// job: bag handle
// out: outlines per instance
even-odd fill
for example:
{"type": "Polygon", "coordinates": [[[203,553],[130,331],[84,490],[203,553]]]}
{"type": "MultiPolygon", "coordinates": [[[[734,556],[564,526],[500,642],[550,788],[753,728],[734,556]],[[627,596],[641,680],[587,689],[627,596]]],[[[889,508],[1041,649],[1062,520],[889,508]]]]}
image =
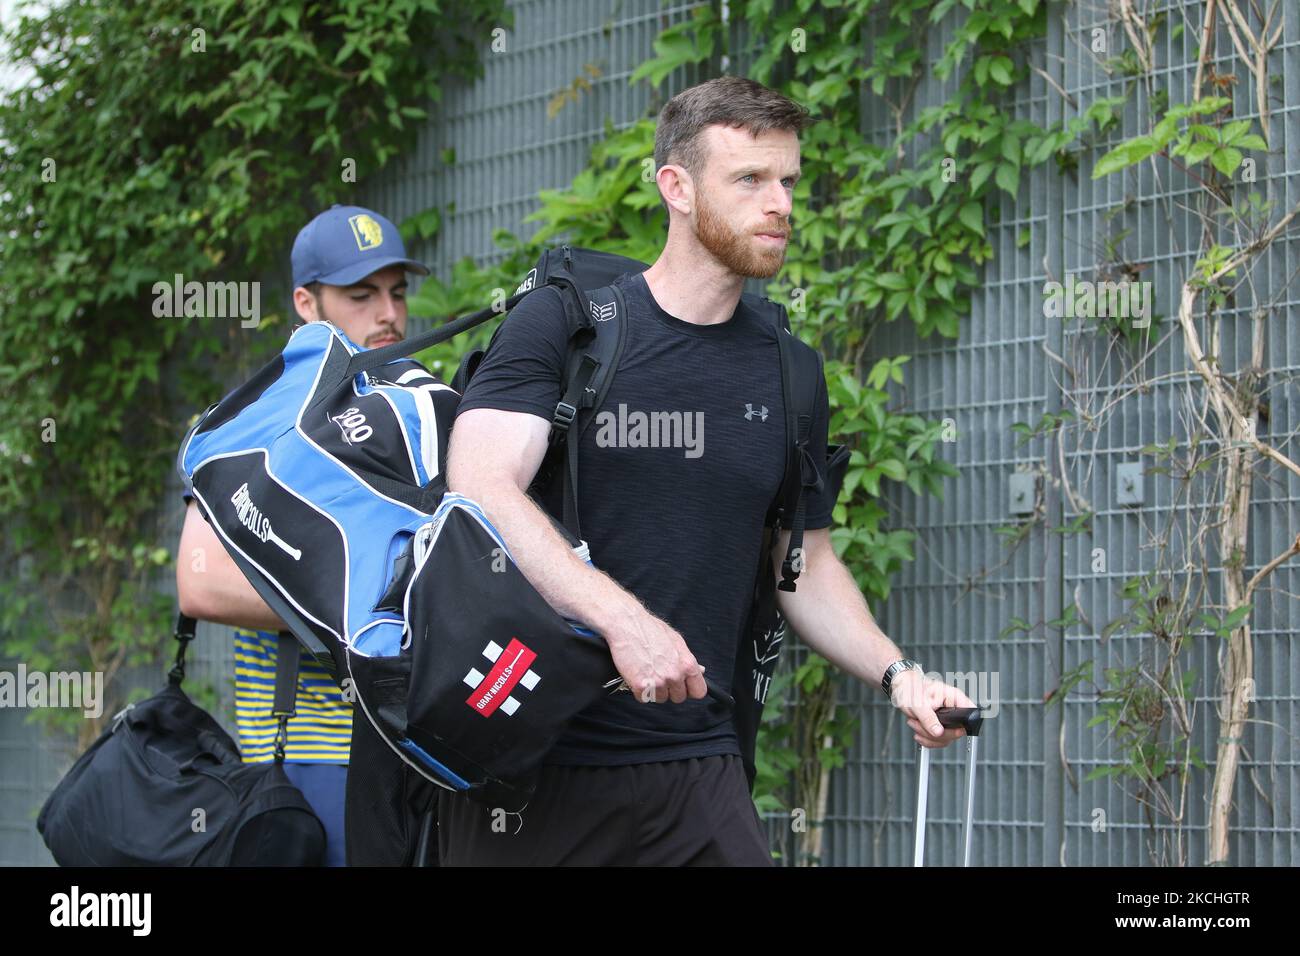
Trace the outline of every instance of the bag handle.
{"type": "Polygon", "coordinates": [[[613,295],[614,321],[618,323],[613,343],[601,340],[587,312],[582,314],[583,321],[570,335],[566,357],[564,391],[556,406],[548,439],[548,450],[539,471],[544,486],[554,479],[554,469],[560,468],[561,523],[578,539],[582,535],[578,513],[578,457],[581,438],[592,417],[580,418],[583,410],[595,410],[619,361],[627,320],[626,302],[622,288],[616,282],[590,292],[590,301],[608,294],[613,295]],[[610,366],[602,371],[601,354],[610,366]],[[585,333],[590,335],[580,344],[575,343],[585,333]],[[598,343],[605,345],[603,351],[598,348],[598,343]]]}
{"type": "Polygon", "coordinates": [[[802,551],[807,494],[821,492],[823,484],[818,468],[808,450],[816,391],[823,376],[820,355],[795,339],[786,322],[784,310],[772,303],[778,311],[778,350],[786,417],[787,465],[775,510],[774,537],[783,528],[789,529],[791,533],[781,568],[782,578],[778,585],[781,591],[793,592],[802,567],[802,551]]]}
{"type": "Polygon", "coordinates": [[[510,296],[501,307],[490,306],[466,316],[459,317],[411,338],[376,349],[366,350],[356,353],[349,362],[343,377],[351,377],[441,343],[490,319],[507,313],[533,290],[526,290],[510,296]]]}
{"type": "Polygon", "coordinates": [[[277,763],[284,762],[287,742],[287,722],[295,714],[300,658],[300,647],[295,637],[289,631],[281,631],[278,636],[275,688],[275,694],[272,715],[279,720],[274,745],[274,758],[277,763]]]}
{"type": "Polygon", "coordinates": [[[196,627],[196,619],[179,612],[173,636],[179,645],[176,654],[173,666],[168,674],[169,685],[180,686],[185,676],[185,654],[188,643],[195,639],[196,627]]]}
{"type": "MultiPolygon", "coordinates": [[[[296,638],[288,631],[281,631],[278,636],[274,703],[271,714],[279,720],[275,744],[275,761],[282,762],[285,758],[285,748],[287,741],[287,721],[296,714],[297,685],[300,663],[300,647],[296,638]]],[[[187,646],[196,636],[196,619],[179,612],[173,637],[179,642],[174,664],[168,675],[169,684],[180,687],[185,675],[185,657],[187,646]]],[[[215,752],[222,749],[209,740],[207,747],[215,752]]]]}

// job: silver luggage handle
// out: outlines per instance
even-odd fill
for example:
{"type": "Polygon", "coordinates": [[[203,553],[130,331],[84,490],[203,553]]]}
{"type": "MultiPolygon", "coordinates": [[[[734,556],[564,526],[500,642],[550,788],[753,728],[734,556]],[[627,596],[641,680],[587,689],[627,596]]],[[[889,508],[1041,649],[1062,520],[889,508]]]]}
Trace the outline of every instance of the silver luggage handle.
{"type": "MultiPolygon", "coordinates": [[[[970,866],[970,860],[977,746],[979,733],[984,719],[979,708],[941,708],[935,712],[941,726],[950,728],[964,727],[969,743],[965,793],[965,815],[963,829],[963,855],[962,866],[970,866]]],[[[914,851],[914,866],[923,866],[930,748],[922,747],[918,778],[916,824],[914,851]]]]}

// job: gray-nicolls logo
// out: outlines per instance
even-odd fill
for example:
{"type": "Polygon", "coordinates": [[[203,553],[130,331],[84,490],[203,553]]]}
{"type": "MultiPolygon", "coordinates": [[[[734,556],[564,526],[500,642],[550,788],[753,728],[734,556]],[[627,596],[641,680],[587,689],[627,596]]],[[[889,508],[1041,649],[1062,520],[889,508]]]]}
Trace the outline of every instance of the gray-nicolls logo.
{"type": "Polygon", "coordinates": [[[595,321],[599,322],[612,320],[616,317],[617,309],[617,304],[615,300],[605,304],[599,304],[593,301],[590,304],[591,313],[595,321]]]}
{"type": "Polygon", "coordinates": [[[755,409],[751,403],[746,403],[745,407],[746,411],[745,416],[746,420],[752,421],[757,416],[759,420],[765,422],[769,414],[769,410],[766,406],[760,405],[759,409],[755,409]]]}
{"type": "Polygon", "coordinates": [[[490,639],[482,652],[483,656],[495,665],[487,675],[472,666],[463,679],[464,683],[474,689],[466,703],[484,716],[489,716],[498,710],[511,717],[521,707],[521,701],[513,695],[521,689],[532,691],[540,681],[540,675],[530,667],[536,659],[536,653],[514,637],[505,649],[490,639]]]}
{"type": "Polygon", "coordinates": [[[244,482],[230,498],[241,523],[263,542],[271,541],[281,548],[296,561],[301,559],[302,551],[293,547],[275,534],[269,520],[251,500],[247,482],[244,482]]]}

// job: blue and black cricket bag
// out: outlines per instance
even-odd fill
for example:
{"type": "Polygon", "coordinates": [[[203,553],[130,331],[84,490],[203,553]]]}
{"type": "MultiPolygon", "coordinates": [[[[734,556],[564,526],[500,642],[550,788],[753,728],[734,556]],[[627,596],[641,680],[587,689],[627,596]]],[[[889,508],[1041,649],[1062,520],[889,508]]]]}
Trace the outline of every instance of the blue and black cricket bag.
{"type": "MultiPolygon", "coordinates": [[[[183,441],[177,465],[202,513],[259,594],[305,646],[333,671],[346,695],[399,757],[434,783],[510,810],[526,802],[536,769],[569,718],[621,681],[602,638],[557,614],[518,570],[504,541],[475,501],[446,491],[444,467],[448,436],[460,395],[405,356],[499,314],[488,308],[415,339],[376,350],[364,351],[328,322],[309,323],[294,332],[282,354],[198,419],[183,441]]],[[[585,546],[557,525],[584,558],[585,546]]],[[[526,288],[505,303],[508,310],[530,291],[526,288]]]]}
{"type": "MultiPolygon", "coordinates": [[[[366,719],[398,757],[434,783],[509,810],[526,804],[538,766],[568,720],[621,681],[602,638],[557,614],[519,572],[500,536],[476,502],[446,490],[444,467],[448,435],[463,388],[483,357],[482,349],[467,353],[450,388],[407,357],[510,310],[527,295],[556,295],[567,317],[571,340],[561,398],[555,409],[548,452],[531,489],[571,546],[583,553],[576,505],[578,437],[604,399],[625,343],[626,311],[616,277],[647,268],[642,262],[607,253],[561,246],[547,251],[502,309],[484,309],[403,342],[366,352],[325,322],[296,330],[283,354],[199,418],[183,442],[177,466],[204,515],[261,597],[334,674],[366,719]]],[[[785,481],[767,516],[770,543],[783,527],[792,531],[779,588],[794,590],[807,494],[822,490],[807,450],[813,402],[821,375],[820,356],[791,334],[784,309],[767,299],[746,298],[778,326],[789,452],[785,481]]],[[[754,605],[743,627],[733,683],[735,701],[710,684],[709,692],[732,709],[751,786],[754,778],[754,740],[783,631],[775,600],[775,579],[766,544],[756,562],[754,605]]],[[[830,472],[837,486],[848,450],[833,445],[830,472]]]]}

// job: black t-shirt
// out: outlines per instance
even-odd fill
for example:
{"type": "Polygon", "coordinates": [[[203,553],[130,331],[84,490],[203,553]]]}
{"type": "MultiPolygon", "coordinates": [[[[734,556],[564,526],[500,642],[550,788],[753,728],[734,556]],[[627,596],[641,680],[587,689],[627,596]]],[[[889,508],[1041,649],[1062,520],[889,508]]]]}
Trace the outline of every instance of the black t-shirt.
{"type": "MultiPolygon", "coordinates": [[[[680,632],[711,683],[730,693],[738,640],[749,609],[766,513],[782,482],[786,458],[784,412],[775,324],[741,302],[728,322],[702,326],[670,316],[654,300],[642,274],[621,278],[628,324],[624,350],[606,399],[580,440],[578,464],[578,517],[594,563],[680,632]]],[[[577,716],[545,761],[556,765],[617,765],[740,753],[729,712],[710,698],[650,705],[623,691],[606,696],[577,716]]],[[[530,413],[550,422],[560,391],[567,341],[566,323],[555,291],[543,289],[526,297],[504,321],[494,343],[466,389],[457,413],[483,407],[530,413]]],[[[809,448],[815,461],[825,462],[829,404],[822,380],[809,448]]],[[[828,527],[833,501],[809,503],[806,528],[828,527]]]]}

